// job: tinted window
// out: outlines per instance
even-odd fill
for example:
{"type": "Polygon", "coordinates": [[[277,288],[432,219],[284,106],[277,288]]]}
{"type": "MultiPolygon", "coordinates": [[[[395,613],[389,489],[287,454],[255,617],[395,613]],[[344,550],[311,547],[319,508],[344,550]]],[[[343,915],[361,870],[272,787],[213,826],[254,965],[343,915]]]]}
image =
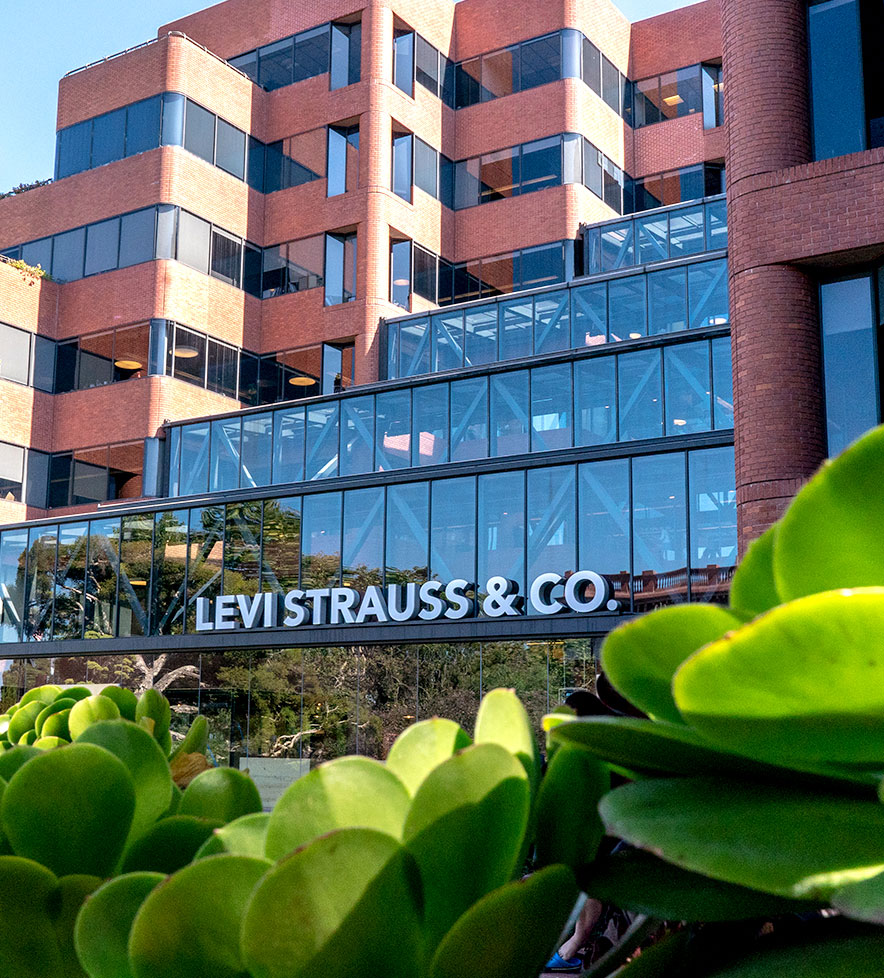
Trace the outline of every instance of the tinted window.
{"type": "Polygon", "coordinates": [[[414,139],[414,184],[432,196],[438,198],[439,194],[438,180],[439,158],[437,151],[419,138],[414,139]]]}
{"type": "Polygon", "coordinates": [[[410,134],[394,136],[393,141],[392,186],[393,192],[407,201],[411,202],[412,174],[412,147],[414,137],[410,134]]]}
{"type": "Polygon", "coordinates": [[[238,288],[241,284],[242,250],[242,241],[213,228],[212,236],[211,275],[238,288]]]}
{"type": "Polygon", "coordinates": [[[209,268],[210,228],[209,223],[183,210],[179,213],[178,245],[177,260],[206,274],[209,268]]]}
{"type": "Polygon", "coordinates": [[[588,39],[583,40],[583,60],[582,71],[583,81],[597,94],[601,94],[601,56],[598,48],[588,39]]]}
{"type": "Polygon", "coordinates": [[[555,136],[522,145],[521,170],[521,192],[526,193],[562,184],[562,156],[561,137],[555,136]]]}
{"type": "Polygon", "coordinates": [[[216,165],[227,172],[241,179],[245,178],[245,145],[246,137],[245,133],[221,119],[218,119],[216,165]]]}
{"type": "Polygon", "coordinates": [[[126,155],[130,156],[151,149],[155,148],[159,145],[161,100],[158,96],[129,105],[127,112],[126,148],[126,155]]]}
{"type": "Polygon", "coordinates": [[[27,384],[29,380],[30,336],[28,332],[5,325],[0,323],[0,377],[23,384],[27,384]]]}
{"type": "Polygon", "coordinates": [[[619,403],[620,429],[620,441],[660,437],[663,433],[661,358],[659,349],[625,354],[617,357],[619,388],[621,395],[619,403]]]}
{"type": "Polygon", "coordinates": [[[294,66],[294,58],[293,39],[289,38],[266,46],[259,50],[259,82],[265,89],[272,90],[292,83],[294,66]]]}
{"type": "Polygon", "coordinates": [[[666,410],[666,435],[677,435],[710,430],[712,426],[711,415],[711,382],[708,344],[704,342],[675,345],[664,349],[664,363],[666,410]]]}
{"type": "Polygon", "coordinates": [[[122,108],[113,112],[97,117],[93,121],[92,157],[91,166],[96,167],[122,158],[125,154],[126,116],[126,109],[122,108]]]}
{"type": "Polygon", "coordinates": [[[214,163],[215,121],[214,115],[192,101],[187,100],[185,115],[185,126],[184,147],[191,152],[210,163],[214,163]]]}
{"type": "Polygon", "coordinates": [[[117,268],[119,252],[120,218],[113,219],[90,225],[87,230],[85,274],[89,275],[117,268]]]}
{"type": "Polygon", "coordinates": [[[416,39],[416,80],[435,95],[439,95],[439,52],[422,37],[417,34],[416,39]]]}
{"type": "Polygon", "coordinates": [[[617,68],[604,56],[602,56],[602,95],[603,99],[613,110],[619,114],[621,108],[620,101],[621,88],[620,83],[620,74],[617,68]]]}
{"type": "Polygon", "coordinates": [[[560,38],[557,33],[520,44],[521,68],[520,88],[524,90],[557,80],[561,77],[561,61],[560,38]]]}
{"type": "Polygon", "coordinates": [[[85,227],[55,235],[53,249],[52,278],[62,282],[71,281],[81,278],[83,274],[85,245],[85,227]]]}
{"type": "Polygon", "coordinates": [[[90,164],[90,153],[92,126],[92,120],[88,120],[58,131],[57,140],[57,151],[56,178],[60,179],[89,168],[90,164]]]}
{"type": "Polygon", "coordinates": [[[490,378],[490,429],[491,435],[490,452],[492,456],[500,456],[525,453],[529,451],[529,441],[530,419],[528,370],[494,375],[490,378]]]}
{"type": "Polygon", "coordinates": [[[145,261],[154,259],[154,234],[156,217],[154,207],[144,210],[125,215],[120,218],[121,229],[120,234],[119,267],[127,267],[145,261]]]}
{"type": "Polygon", "coordinates": [[[329,25],[323,26],[309,30],[295,36],[294,41],[294,77],[295,82],[316,76],[329,71],[329,25]]]}
{"type": "Polygon", "coordinates": [[[414,67],[414,34],[410,32],[398,32],[394,38],[394,75],[393,80],[395,85],[408,95],[413,95],[414,67]]]}
{"type": "Polygon", "coordinates": [[[175,93],[168,93],[163,96],[162,129],[162,145],[181,145],[183,141],[185,106],[185,96],[175,93]]]}

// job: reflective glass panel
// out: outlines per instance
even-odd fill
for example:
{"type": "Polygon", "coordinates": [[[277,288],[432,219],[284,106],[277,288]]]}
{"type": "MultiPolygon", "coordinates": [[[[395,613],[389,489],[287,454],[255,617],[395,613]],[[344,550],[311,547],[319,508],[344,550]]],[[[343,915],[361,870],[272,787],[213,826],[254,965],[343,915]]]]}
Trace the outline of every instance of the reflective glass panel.
{"type": "Polygon", "coordinates": [[[465,311],[465,332],[466,336],[465,355],[465,362],[467,366],[476,366],[493,362],[497,359],[497,346],[498,316],[496,304],[486,307],[465,311]]]}
{"type": "Polygon", "coordinates": [[[563,184],[562,163],[562,141],[560,135],[523,144],[521,148],[521,183],[520,192],[524,194],[563,184]]]}
{"type": "Polygon", "coordinates": [[[87,230],[85,266],[85,275],[95,274],[117,268],[119,253],[120,219],[113,218],[109,220],[90,225],[87,230]]]}
{"type": "Polygon", "coordinates": [[[606,356],[576,361],[574,365],[575,377],[575,408],[576,422],[575,443],[580,446],[609,443],[617,441],[616,357],[606,356]]]}
{"type": "Polygon", "coordinates": [[[689,452],[690,545],[691,579],[691,601],[725,601],[731,576],[737,561],[737,536],[736,497],[733,447],[689,452]]]}
{"type": "Polygon", "coordinates": [[[304,477],[305,421],[304,408],[293,408],[274,412],[273,417],[274,432],[273,437],[273,484],[282,484],[302,481],[304,477]]]}
{"type": "Polygon", "coordinates": [[[263,517],[262,562],[261,589],[282,593],[298,587],[300,558],[301,497],[284,497],[265,501],[263,517]]]}
{"type": "Polygon", "coordinates": [[[24,598],[26,565],[28,545],[28,531],[24,529],[7,531],[0,535],[0,642],[18,642],[22,640],[22,627],[24,616],[24,598]]]}
{"type": "Polygon", "coordinates": [[[572,311],[571,340],[572,349],[603,344],[607,341],[607,284],[602,282],[571,290],[573,305],[572,311]]]}
{"type": "Polygon", "coordinates": [[[522,288],[531,289],[559,283],[565,281],[564,258],[563,244],[559,243],[525,249],[520,252],[521,276],[520,283],[522,288]]]}
{"type": "Polygon", "coordinates": [[[478,580],[480,591],[484,591],[487,580],[494,575],[518,582],[524,594],[525,570],[525,473],[517,471],[480,475],[478,479],[478,580]]]}
{"type": "Polygon", "coordinates": [[[179,213],[177,258],[181,262],[207,275],[209,268],[210,236],[211,227],[209,223],[181,209],[179,213]]]}
{"type": "Polygon", "coordinates": [[[687,327],[686,298],[686,271],[683,267],[652,272],[648,276],[648,294],[649,334],[654,335],[682,330],[687,327]]]}
{"type": "Polygon", "coordinates": [[[258,72],[259,84],[267,90],[272,90],[293,83],[294,58],[293,37],[259,48],[259,65],[258,72]]]}
{"type": "Polygon", "coordinates": [[[702,206],[670,211],[670,251],[673,258],[691,254],[696,254],[705,250],[704,228],[705,224],[705,214],[702,206]]]}
{"type": "Polygon", "coordinates": [[[343,540],[343,581],[363,590],[367,585],[379,585],[383,583],[384,509],[384,487],[350,490],[344,493],[343,540]]]}
{"type": "Polygon", "coordinates": [[[335,586],[340,580],[341,547],[342,493],[336,492],[321,495],[305,496],[303,502],[301,587],[305,589],[335,586]]]}
{"type": "Polygon", "coordinates": [[[298,34],[294,37],[294,71],[293,80],[296,82],[322,74],[329,71],[330,48],[329,25],[325,24],[298,34]]]}
{"type": "Polygon", "coordinates": [[[714,425],[716,429],[728,429],[734,426],[733,384],[732,379],[731,350],[731,342],[730,337],[720,337],[711,341],[713,372],[714,417],[714,425]]]}
{"type": "Polygon", "coordinates": [[[149,599],[152,564],[154,518],[152,514],[139,514],[123,517],[120,547],[120,564],[118,634],[122,636],[150,635],[149,618],[150,603],[149,599]]]}
{"type": "Polygon", "coordinates": [[[241,180],[245,178],[245,161],[246,133],[219,118],[217,125],[216,165],[241,180]]]}
{"type": "Polygon", "coordinates": [[[119,561],[120,519],[90,520],[89,527],[89,552],[86,578],[85,635],[96,638],[112,638],[115,633],[115,625],[119,561]]]}
{"type": "Polygon", "coordinates": [[[534,354],[542,354],[567,349],[570,344],[570,291],[545,293],[535,296],[534,305],[534,354]]]}
{"type": "Polygon", "coordinates": [[[480,163],[480,203],[507,198],[518,194],[520,180],[519,147],[512,147],[482,156],[480,163]]]}
{"type": "Polygon", "coordinates": [[[523,43],[519,46],[521,66],[520,90],[528,89],[557,80],[561,77],[561,42],[558,34],[553,34],[523,43]]]}
{"type": "Polygon", "coordinates": [[[433,384],[413,388],[413,416],[412,465],[417,466],[438,464],[448,461],[449,413],[449,384],[433,384]]]}
{"type": "Polygon", "coordinates": [[[675,345],[664,348],[664,364],[666,407],[666,435],[676,435],[711,430],[711,383],[708,342],[675,345]]]}
{"type": "Polygon", "coordinates": [[[399,350],[400,354],[399,377],[405,377],[414,376],[428,372],[430,357],[430,339],[429,324],[427,319],[405,321],[400,324],[399,337],[399,350]]]}
{"type": "Polygon", "coordinates": [[[155,148],[159,145],[160,127],[161,98],[157,96],[129,105],[127,111],[126,144],[125,153],[129,156],[155,148]]]}
{"type": "Polygon", "coordinates": [[[439,52],[420,35],[416,35],[416,80],[436,95],[440,95],[439,52]]]}
{"type": "Polygon", "coordinates": [[[225,523],[224,506],[194,508],[190,511],[189,524],[187,574],[187,632],[195,631],[196,598],[200,597],[213,598],[220,594],[223,568],[223,539],[225,523]]]}
{"type": "Polygon", "coordinates": [[[609,310],[609,328],[612,341],[617,341],[640,338],[646,334],[646,276],[632,276],[627,278],[613,280],[609,282],[608,294],[609,310]]]}
{"type": "Polygon", "coordinates": [[[209,491],[225,491],[237,488],[239,484],[240,460],[241,417],[227,419],[219,419],[211,423],[211,463],[209,483],[209,491]]]}
{"type": "Polygon", "coordinates": [[[96,167],[114,161],[122,159],[125,154],[126,118],[126,109],[124,108],[93,118],[92,137],[92,151],[91,166],[96,167]]]}
{"type": "Polygon", "coordinates": [[[213,227],[212,231],[210,275],[223,281],[237,288],[241,287],[242,277],[242,241],[213,227]]]}
{"type": "MultiPolygon", "coordinates": [[[[83,277],[86,228],[80,228],[54,236],[52,264],[52,278],[62,282],[73,281],[83,277]]],[[[24,254],[23,248],[23,258],[28,261],[24,254]]]]}
{"type": "Polygon", "coordinates": [[[154,517],[152,604],[151,634],[182,634],[185,602],[187,542],[189,514],[187,510],[159,512],[154,517]]]}
{"type": "Polygon", "coordinates": [[[482,101],[488,101],[498,97],[509,95],[519,90],[519,48],[515,47],[501,50],[484,55],[481,60],[481,73],[482,101]]]}
{"type": "Polygon", "coordinates": [[[273,414],[267,413],[244,415],[242,419],[242,443],[241,450],[242,468],[240,485],[244,487],[263,486],[271,484],[271,473],[273,426],[273,414]]]}
{"type": "Polygon", "coordinates": [[[464,356],[464,334],[463,311],[449,313],[441,313],[431,316],[432,339],[431,362],[431,372],[460,368],[463,364],[464,356]]]}
{"type": "Polygon", "coordinates": [[[92,129],[92,120],[87,120],[59,131],[57,137],[56,179],[60,179],[90,168],[90,153],[92,129]]]}
{"type": "Polygon", "coordinates": [[[661,358],[660,349],[618,355],[619,413],[619,440],[624,441],[660,437],[663,433],[661,358]]]}
{"type": "Polygon", "coordinates": [[[306,408],[306,444],[305,477],[307,481],[332,477],[338,475],[338,441],[339,411],[337,403],[312,405],[306,408]]]}
{"type": "Polygon", "coordinates": [[[610,225],[603,227],[601,234],[601,271],[609,271],[634,265],[633,222],[629,221],[621,224],[610,225]]]}
{"type": "Polygon", "coordinates": [[[215,127],[216,116],[188,98],[185,109],[185,125],[184,148],[210,163],[214,163],[215,127]]]}
{"type": "MultiPolygon", "coordinates": [[[[59,528],[58,553],[54,607],[53,640],[78,639],[82,636],[84,610],[86,602],[85,594],[88,523],[62,523],[59,528]]],[[[3,565],[2,552],[7,539],[5,533],[0,548],[0,565],[3,565]]]]}
{"type": "Polygon", "coordinates": [[[491,439],[490,452],[492,456],[499,456],[525,453],[529,451],[529,387],[528,370],[492,375],[490,379],[490,421],[491,439]]]}
{"type": "MultiPolygon", "coordinates": [[[[527,474],[528,517],[527,522],[527,579],[529,583],[537,576],[543,573],[553,572],[563,575],[576,570],[576,470],[573,465],[529,470],[527,474]]],[[[549,596],[553,600],[560,596],[554,592],[549,596]]]]}
{"type": "Polygon", "coordinates": [[[504,301],[498,304],[499,316],[499,359],[504,360],[530,356],[532,351],[533,329],[533,298],[504,301]]]}
{"type": "Polygon", "coordinates": [[[451,414],[451,428],[450,457],[451,461],[460,461],[488,457],[488,430],[487,405],[488,391],[487,378],[480,378],[452,381],[450,406],[451,414]]]}
{"type": "Polygon", "coordinates": [[[531,370],[531,450],[536,452],[566,449],[572,446],[571,364],[557,364],[531,370]]]}
{"type": "Polygon", "coordinates": [[[182,426],[181,431],[181,495],[190,495],[204,492],[208,490],[210,425],[206,422],[182,426]]]}
{"type": "Polygon", "coordinates": [[[33,527],[29,530],[28,539],[27,578],[25,585],[24,612],[24,637],[26,641],[48,641],[51,636],[56,568],[56,551],[58,532],[58,526],[50,527],[33,527]]]}
{"type": "Polygon", "coordinates": [[[687,556],[685,478],[685,461],[683,453],[634,458],[632,463],[633,521],[633,590],[635,610],[644,611],[659,606],[687,601],[687,556]]]}
{"type": "Polygon", "coordinates": [[[431,486],[431,532],[430,577],[445,582],[460,578],[473,584],[476,573],[476,480],[472,477],[434,481],[431,486]]]}
{"type": "Polygon", "coordinates": [[[154,207],[121,216],[120,224],[119,268],[122,268],[154,259],[154,242],[156,215],[154,207]]]}
{"type": "Polygon", "coordinates": [[[691,329],[706,326],[723,325],[729,322],[729,306],[727,262],[723,259],[715,262],[707,262],[688,266],[688,287],[691,329]]]}
{"type": "Polygon", "coordinates": [[[0,323],[0,377],[23,384],[28,384],[29,378],[30,346],[30,333],[0,323]]]}
{"type": "Polygon", "coordinates": [[[612,583],[615,599],[623,603],[628,611],[630,595],[630,532],[629,463],[626,459],[587,463],[579,466],[579,497],[578,501],[580,554],[579,561],[580,568],[593,570],[603,575],[612,583]]]}
{"type": "Polygon", "coordinates": [[[374,423],[374,396],[368,395],[363,397],[351,398],[341,401],[341,450],[340,473],[343,476],[369,472],[373,469],[374,439],[373,435],[374,423]]]}
{"type": "Polygon", "coordinates": [[[375,470],[382,471],[406,468],[411,465],[411,390],[405,390],[378,393],[376,401],[375,452],[375,470]]]}
{"type": "Polygon", "coordinates": [[[394,37],[394,55],[393,78],[394,84],[409,96],[413,96],[414,73],[415,69],[414,60],[414,42],[415,36],[413,32],[397,31],[394,37]]]}
{"type": "Polygon", "coordinates": [[[230,504],[226,508],[226,527],[224,543],[224,572],[223,585],[224,593],[254,595],[258,592],[261,564],[262,503],[259,499],[230,504]]]}

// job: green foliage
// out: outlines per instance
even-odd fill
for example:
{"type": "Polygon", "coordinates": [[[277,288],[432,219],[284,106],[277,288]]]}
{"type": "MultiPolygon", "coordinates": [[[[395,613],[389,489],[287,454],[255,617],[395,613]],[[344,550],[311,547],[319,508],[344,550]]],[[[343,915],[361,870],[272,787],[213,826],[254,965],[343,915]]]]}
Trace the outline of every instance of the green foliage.
{"type": "Polygon", "coordinates": [[[879,973],[884,934],[866,926],[884,924],[884,806],[878,788],[884,770],[884,560],[880,542],[884,524],[879,488],[884,478],[884,429],[877,429],[829,464],[800,492],[780,522],[752,546],[734,578],[729,609],[697,606],[659,610],[611,634],[602,650],[602,663],[615,687],[650,715],[648,720],[592,718],[583,720],[556,714],[546,722],[551,741],[638,777],[604,796],[599,807],[606,830],[640,850],[586,867],[578,878],[588,892],[658,918],[708,922],[773,917],[799,907],[832,906],[857,922],[854,930],[821,940],[822,921],[807,923],[795,933],[775,922],[776,944],[742,942],[728,964],[719,931],[717,967],[701,957],[702,940],[668,941],[646,961],[642,955],[623,974],[762,976],[865,976],[879,973]]]}

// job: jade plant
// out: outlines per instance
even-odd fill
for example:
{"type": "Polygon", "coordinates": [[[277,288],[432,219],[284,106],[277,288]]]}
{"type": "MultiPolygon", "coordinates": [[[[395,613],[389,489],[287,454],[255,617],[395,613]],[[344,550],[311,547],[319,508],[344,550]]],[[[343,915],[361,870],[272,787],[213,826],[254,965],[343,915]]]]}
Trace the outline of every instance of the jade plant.
{"type": "MultiPolygon", "coordinates": [[[[610,634],[602,649],[602,664],[613,685],[649,718],[574,718],[558,713],[544,719],[552,744],[578,749],[627,775],[631,781],[605,795],[599,809],[607,831],[633,848],[585,867],[577,874],[583,890],[647,916],[706,925],[673,934],[620,973],[622,978],[643,975],[809,976],[879,975],[884,946],[884,730],[884,429],[877,429],[821,469],[794,500],[782,519],[752,545],[734,577],[728,607],[697,604],[666,608],[630,622],[610,634]],[[748,942],[746,929],[722,924],[748,918],[773,919],[768,937],[748,942]]],[[[631,948],[618,951],[620,963],[631,948]]]]}

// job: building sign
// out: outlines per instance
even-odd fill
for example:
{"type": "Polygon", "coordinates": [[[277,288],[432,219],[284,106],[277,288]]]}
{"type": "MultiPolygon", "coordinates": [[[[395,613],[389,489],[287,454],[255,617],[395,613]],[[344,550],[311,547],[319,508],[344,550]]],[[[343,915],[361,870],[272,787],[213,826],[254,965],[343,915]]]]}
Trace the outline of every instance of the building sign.
{"type": "Polygon", "coordinates": [[[498,576],[488,579],[481,597],[476,597],[476,586],[464,579],[455,579],[446,584],[435,580],[425,582],[366,587],[364,591],[348,587],[293,589],[284,594],[264,592],[253,595],[222,595],[214,599],[202,597],[196,598],[196,628],[197,632],[316,625],[352,625],[418,621],[459,620],[477,617],[480,611],[486,617],[499,618],[526,614],[526,598],[533,612],[544,615],[572,612],[583,614],[620,611],[620,603],[613,598],[610,583],[596,572],[577,571],[566,576],[555,573],[539,574],[531,583],[526,597],[514,581],[498,576]]]}

